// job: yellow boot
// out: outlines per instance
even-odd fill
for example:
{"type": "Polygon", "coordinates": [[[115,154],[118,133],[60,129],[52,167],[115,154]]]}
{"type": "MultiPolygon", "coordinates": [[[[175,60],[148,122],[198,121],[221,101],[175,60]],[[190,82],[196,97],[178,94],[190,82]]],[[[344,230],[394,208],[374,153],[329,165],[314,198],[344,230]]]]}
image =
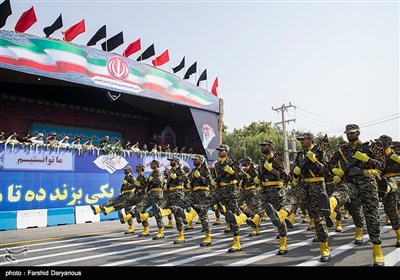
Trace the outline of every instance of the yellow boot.
{"type": "Polygon", "coordinates": [[[388,215],[386,215],[386,225],[391,225],[391,222],[388,215]]]}
{"type": "Polygon", "coordinates": [[[258,228],[258,227],[260,223],[260,215],[257,214],[256,213],[252,219],[246,219],[246,223],[254,229],[254,228],[258,228]]]}
{"type": "Polygon", "coordinates": [[[236,252],[241,251],[241,248],[240,239],[238,235],[237,236],[233,236],[233,242],[231,248],[229,248],[228,253],[232,253],[236,252]]]}
{"type": "Polygon", "coordinates": [[[99,206],[90,205],[90,206],[92,210],[94,215],[97,215],[101,211],[99,206]]]}
{"type": "Polygon", "coordinates": [[[173,220],[172,219],[168,219],[168,224],[164,226],[166,227],[164,228],[173,228],[173,220]]]}
{"type": "Polygon", "coordinates": [[[127,222],[131,219],[132,219],[132,214],[129,213],[125,215],[124,214],[120,209],[118,212],[118,214],[121,224],[123,224],[127,222]]]}
{"type": "Polygon", "coordinates": [[[309,227],[308,225],[307,230],[310,230],[315,229],[315,223],[313,218],[310,218],[309,227]]]}
{"type": "Polygon", "coordinates": [[[224,231],[224,233],[230,233],[231,231],[231,227],[229,223],[228,223],[224,231]]]}
{"type": "Polygon", "coordinates": [[[355,237],[354,244],[359,245],[363,244],[362,228],[363,227],[356,227],[356,232],[355,237]]]}
{"type": "Polygon", "coordinates": [[[288,253],[288,249],[287,244],[286,236],[280,236],[280,244],[279,249],[277,254],[280,255],[284,255],[288,253]]]}
{"type": "Polygon", "coordinates": [[[234,213],[230,210],[228,210],[225,215],[227,222],[231,224],[232,229],[233,229],[235,233],[243,223],[246,222],[247,216],[242,212],[238,215],[232,214],[234,213]]]}
{"type": "Polygon", "coordinates": [[[338,232],[342,232],[342,228],[343,230],[342,226],[342,222],[337,220],[336,223],[336,227],[335,231],[338,232]]]}
{"type": "Polygon", "coordinates": [[[200,245],[201,247],[208,246],[212,244],[211,233],[212,232],[208,231],[205,233],[205,237],[204,239],[200,245]]]}
{"type": "Polygon", "coordinates": [[[164,232],[163,228],[158,228],[158,232],[153,238],[153,240],[155,240],[159,239],[164,238],[164,232]]]}
{"type": "Polygon", "coordinates": [[[289,214],[288,212],[284,210],[276,211],[272,205],[268,203],[267,203],[265,207],[266,214],[268,215],[272,222],[274,226],[279,228],[281,225],[281,224],[289,214]]]}
{"type": "Polygon", "coordinates": [[[142,213],[140,213],[135,207],[135,211],[134,211],[136,219],[138,223],[141,223],[149,217],[149,213],[148,212],[142,213]]]}
{"type": "Polygon", "coordinates": [[[295,222],[295,217],[296,217],[295,213],[291,213],[293,214],[290,214],[286,220],[285,219],[285,223],[287,220],[287,223],[286,223],[288,227],[289,228],[293,228],[293,226],[295,222]]]}
{"type": "Polygon", "coordinates": [[[134,229],[133,225],[129,225],[128,229],[123,233],[126,234],[133,234],[134,233],[134,229]]]}
{"type": "Polygon", "coordinates": [[[302,223],[307,223],[308,222],[307,218],[307,214],[302,214],[302,223]]]}
{"type": "Polygon", "coordinates": [[[174,242],[174,244],[181,244],[185,242],[185,240],[183,230],[179,231],[178,232],[178,236],[174,242]]]}
{"type": "Polygon", "coordinates": [[[255,227],[257,228],[252,228],[252,230],[250,234],[249,232],[249,237],[256,236],[258,236],[260,233],[259,227],[255,227]]]}
{"type": "Polygon", "coordinates": [[[324,216],[326,221],[326,225],[329,227],[333,227],[333,221],[337,220],[336,219],[337,214],[334,210],[336,207],[338,203],[337,199],[334,197],[330,197],[325,193],[321,193],[318,198],[318,204],[321,211],[324,216]]]}
{"type": "Polygon", "coordinates": [[[194,229],[193,222],[194,221],[190,221],[189,223],[188,221],[188,224],[185,228],[185,230],[190,230],[194,229]]]}
{"type": "Polygon", "coordinates": [[[396,230],[395,231],[395,232],[397,236],[397,241],[395,246],[398,247],[400,247],[400,229],[396,230]]]}
{"type": "Polygon", "coordinates": [[[149,228],[148,226],[144,226],[143,230],[138,236],[138,237],[142,237],[149,236],[150,233],[149,228]]]}
{"type": "Polygon", "coordinates": [[[112,212],[115,211],[115,208],[111,206],[112,207],[108,207],[100,206],[100,208],[104,215],[107,215],[112,212]]]}
{"type": "Polygon", "coordinates": [[[320,258],[320,262],[328,262],[331,258],[331,254],[330,249],[328,245],[328,242],[320,242],[320,252],[321,256],[320,258]]]}
{"type": "Polygon", "coordinates": [[[196,224],[201,224],[201,221],[200,216],[196,222],[196,224]]]}
{"type": "Polygon", "coordinates": [[[185,211],[184,213],[186,221],[187,221],[187,224],[191,223],[196,216],[197,216],[197,212],[193,209],[191,209],[191,211],[189,213],[185,211]]]}
{"type": "Polygon", "coordinates": [[[220,218],[216,218],[215,223],[214,221],[213,225],[220,225],[221,223],[221,219],[220,218]]]}
{"type": "Polygon", "coordinates": [[[158,213],[162,216],[160,217],[163,218],[172,214],[172,211],[169,209],[164,209],[160,208],[160,212],[158,213]]]}
{"type": "Polygon", "coordinates": [[[344,219],[348,219],[349,217],[349,211],[345,209],[344,212],[344,219]]]}
{"type": "Polygon", "coordinates": [[[262,211],[261,220],[262,221],[266,221],[267,217],[266,211],[264,211],[266,210],[262,211]]]}
{"type": "Polygon", "coordinates": [[[380,244],[378,245],[373,245],[373,259],[374,261],[373,266],[384,266],[384,257],[381,249],[381,245],[380,244]]]}

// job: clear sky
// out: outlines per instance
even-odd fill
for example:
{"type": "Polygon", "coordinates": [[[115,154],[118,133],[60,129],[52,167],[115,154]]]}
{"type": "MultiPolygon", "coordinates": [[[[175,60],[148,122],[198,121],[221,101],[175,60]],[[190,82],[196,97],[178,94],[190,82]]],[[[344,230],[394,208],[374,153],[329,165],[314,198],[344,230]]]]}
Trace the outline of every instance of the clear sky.
{"type": "MultiPolygon", "coordinates": [[[[170,63],[160,67],[172,73],[171,67],[177,66],[182,58],[186,56],[186,68],[176,74],[182,77],[189,66],[196,61],[198,66],[197,75],[192,75],[189,81],[195,83],[203,70],[207,68],[208,80],[200,85],[210,91],[214,80],[218,75],[219,83],[218,94],[224,101],[224,121],[229,131],[248,125],[254,121],[281,122],[281,114],[273,109],[285,104],[296,106],[286,109],[286,119],[296,119],[287,124],[287,129],[341,136],[347,123],[358,123],[361,127],[361,140],[371,140],[383,134],[391,135],[395,141],[400,139],[399,54],[399,1],[127,1],[41,1],[11,0],[13,14],[3,28],[13,30],[16,22],[23,12],[34,6],[38,21],[26,33],[44,37],[43,28],[52,24],[62,12],[64,27],[53,34],[52,38],[62,39],[61,32],[85,18],[86,32],[75,38],[72,43],[84,45],[102,25],[106,24],[108,39],[123,30],[125,44],[112,51],[119,54],[132,42],[140,38],[143,49],[129,58],[136,59],[143,50],[154,42],[156,56],[169,49],[170,63]]],[[[94,47],[100,49],[102,40],[94,47]]],[[[151,65],[151,58],[143,62],[151,65]]]]}

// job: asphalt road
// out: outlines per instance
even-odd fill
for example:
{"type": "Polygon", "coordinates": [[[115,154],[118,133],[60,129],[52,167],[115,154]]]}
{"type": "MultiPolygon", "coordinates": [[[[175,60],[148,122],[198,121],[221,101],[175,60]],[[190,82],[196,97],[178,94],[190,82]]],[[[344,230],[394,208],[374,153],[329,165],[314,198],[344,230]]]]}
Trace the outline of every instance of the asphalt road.
{"type": "MultiPolygon", "coordinates": [[[[226,253],[232,243],[232,235],[224,232],[224,218],[221,226],[212,226],[212,245],[205,247],[198,246],[204,237],[200,224],[195,224],[195,229],[185,232],[186,242],[178,245],[173,243],[177,235],[176,229],[165,229],[165,239],[151,240],[157,231],[154,218],[150,219],[150,237],[137,237],[143,227],[135,223],[135,233],[131,235],[124,234],[128,224],[122,225],[119,220],[107,221],[97,223],[77,224],[43,228],[34,228],[0,232],[0,265],[1,273],[6,276],[20,276],[11,274],[38,274],[43,273],[63,273],[57,270],[79,273],[80,269],[107,267],[151,268],[167,266],[180,267],[244,267],[295,267],[299,266],[324,267],[366,267],[372,265],[372,246],[369,240],[365,225],[364,228],[363,245],[353,245],[355,230],[351,218],[343,221],[343,232],[337,233],[331,227],[329,243],[332,255],[331,261],[327,263],[320,263],[319,243],[312,242],[314,230],[307,230],[308,224],[302,224],[299,214],[293,229],[290,229],[287,237],[289,253],[283,256],[276,255],[279,244],[276,230],[268,220],[261,223],[261,235],[249,238],[250,226],[242,225],[240,233],[242,251],[235,253],[226,253]],[[13,261],[5,249],[12,251],[13,261]]],[[[390,225],[386,226],[383,212],[381,208],[381,227],[382,245],[386,267],[400,267],[400,248],[395,248],[396,236],[390,225]]],[[[210,222],[215,220],[214,214],[210,211],[210,222]]]]}

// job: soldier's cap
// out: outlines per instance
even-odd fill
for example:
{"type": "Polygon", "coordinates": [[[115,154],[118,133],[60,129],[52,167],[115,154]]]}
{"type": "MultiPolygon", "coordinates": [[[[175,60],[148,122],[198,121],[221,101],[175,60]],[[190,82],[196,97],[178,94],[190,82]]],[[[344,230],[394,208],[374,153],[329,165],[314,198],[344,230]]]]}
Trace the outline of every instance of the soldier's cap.
{"type": "Polygon", "coordinates": [[[400,147],[400,141],[393,141],[391,145],[391,147],[400,147]]]}
{"type": "Polygon", "coordinates": [[[51,132],[53,133],[49,133],[49,136],[56,136],[58,134],[55,132],[51,132]]]}
{"type": "Polygon", "coordinates": [[[151,161],[150,164],[152,163],[156,163],[159,164],[159,161],[154,159],[154,160],[151,161]]]}
{"type": "Polygon", "coordinates": [[[262,142],[258,145],[269,145],[273,147],[275,146],[275,142],[272,140],[266,140],[262,142]]]}
{"type": "Polygon", "coordinates": [[[387,140],[391,143],[392,142],[392,138],[390,136],[386,135],[382,135],[377,139],[382,139],[383,141],[387,140]]]}
{"type": "Polygon", "coordinates": [[[37,137],[44,137],[44,134],[43,133],[39,133],[38,132],[37,137]]]}
{"type": "Polygon", "coordinates": [[[62,137],[65,139],[69,139],[69,136],[65,135],[67,136],[62,137]]]}
{"type": "Polygon", "coordinates": [[[217,148],[215,149],[218,150],[224,150],[229,151],[229,149],[230,149],[228,145],[224,144],[222,144],[217,148]]]}
{"type": "Polygon", "coordinates": [[[132,167],[130,165],[126,165],[124,168],[124,170],[132,170],[132,167]]]}
{"type": "Polygon", "coordinates": [[[297,140],[300,140],[308,138],[310,139],[314,139],[314,137],[312,133],[307,132],[305,133],[301,133],[297,138],[297,140]]]}
{"type": "Polygon", "coordinates": [[[175,161],[179,162],[181,160],[179,158],[175,157],[171,157],[167,159],[167,160],[171,161],[175,161]]]}
{"type": "Polygon", "coordinates": [[[252,161],[250,157],[247,156],[242,159],[241,158],[241,162],[251,162],[252,161]]]}
{"type": "Polygon", "coordinates": [[[203,161],[204,160],[203,156],[199,155],[194,155],[192,158],[192,160],[198,160],[196,159],[203,161]]]}
{"type": "Polygon", "coordinates": [[[346,125],[345,129],[344,134],[355,132],[360,130],[359,126],[356,124],[350,124],[346,125]]]}
{"type": "Polygon", "coordinates": [[[140,163],[136,165],[136,167],[143,168],[145,168],[144,164],[140,163]]]}

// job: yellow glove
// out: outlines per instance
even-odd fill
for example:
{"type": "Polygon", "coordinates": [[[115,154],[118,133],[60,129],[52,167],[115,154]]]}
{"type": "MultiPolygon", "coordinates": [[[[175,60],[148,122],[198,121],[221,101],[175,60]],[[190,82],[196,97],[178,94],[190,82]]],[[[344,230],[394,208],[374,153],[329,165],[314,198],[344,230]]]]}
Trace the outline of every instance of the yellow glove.
{"type": "Polygon", "coordinates": [[[153,176],[151,176],[147,179],[150,181],[153,181],[153,176]]]}
{"type": "Polygon", "coordinates": [[[254,183],[256,184],[260,184],[261,182],[259,178],[257,177],[254,178],[254,183]]]}
{"type": "Polygon", "coordinates": [[[192,187],[189,181],[187,184],[187,189],[191,189],[192,187]]]}
{"type": "Polygon", "coordinates": [[[301,171],[301,169],[297,166],[295,166],[293,170],[293,173],[296,175],[300,175],[301,171]]]}
{"type": "Polygon", "coordinates": [[[390,157],[391,159],[400,164],[400,156],[396,154],[393,153],[390,157]]]}
{"type": "Polygon", "coordinates": [[[332,173],[340,177],[340,178],[344,176],[344,171],[340,168],[333,168],[332,171],[332,173]]]}
{"type": "Polygon", "coordinates": [[[270,163],[267,161],[265,161],[264,166],[268,171],[272,171],[273,167],[272,168],[272,163],[270,163]]]}
{"type": "Polygon", "coordinates": [[[356,159],[364,162],[368,162],[369,158],[365,153],[362,153],[358,151],[357,150],[353,156],[353,158],[357,158],[356,159]]]}
{"type": "Polygon", "coordinates": [[[211,185],[213,186],[217,186],[217,182],[215,180],[211,180],[211,185]]]}
{"type": "Polygon", "coordinates": [[[333,178],[333,181],[337,184],[341,182],[341,177],[339,175],[335,175],[333,178]]]}
{"type": "Polygon", "coordinates": [[[124,179],[122,184],[125,185],[127,184],[127,181],[125,180],[124,179]]]}
{"type": "Polygon", "coordinates": [[[376,169],[372,169],[370,174],[371,174],[379,178],[380,178],[382,172],[380,170],[376,169]]]}
{"type": "Polygon", "coordinates": [[[135,181],[134,184],[134,185],[139,187],[140,185],[141,187],[141,183],[139,181],[135,181]]]}
{"type": "Polygon", "coordinates": [[[176,177],[178,176],[174,173],[171,173],[169,176],[174,179],[178,178],[176,177]]]}
{"type": "Polygon", "coordinates": [[[317,160],[315,153],[313,153],[310,149],[307,153],[307,156],[311,162],[315,163],[317,160]]]}
{"type": "Polygon", "coordinates": [[[250,174],[246,173],[246,178],[249,179],[251,178],[250,174]]]}
{"type": "Polygon", "coordinates": [[[197,178],[199,178],[201,175],[199,171],[197,170],[195,170],[193,175],[197,178]]]}
{"type": "Polygon", "coordinates": [[[228,173],[230,174],[234,174],[235,173],[231,166],[227,165],[226,165],[223,170],[228,173]]]}
{"type": "Polygon", "coordinates": [[[299,180],[294,178],[293,179],[291,182],[292,186],[294,186],[294,187],[298,185],[299,180]]]}

